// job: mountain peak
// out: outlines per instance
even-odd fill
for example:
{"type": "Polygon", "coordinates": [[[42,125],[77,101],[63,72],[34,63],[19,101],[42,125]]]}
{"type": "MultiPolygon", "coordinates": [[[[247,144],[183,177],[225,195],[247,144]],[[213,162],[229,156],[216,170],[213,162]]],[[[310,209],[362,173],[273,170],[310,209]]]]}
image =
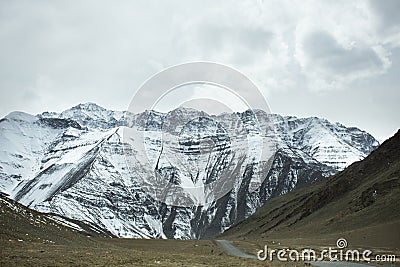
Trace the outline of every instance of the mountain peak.
{"type": "Polygon", "coordinates": [[[168,112],[167,114],[196,114],[209,115],[206,112],[193,108],[181,106],[177,108],[168,112]]]}
{"type": "Polygon", "coordinates": [[[60,113],[50,112],[45,112],[40,115],[45,118],[71,119],[77,122],[84,127],[109,129],[118,126],[122,124],[122,120],[123,112],[110,110],[104,108],[96,104],[97,103],[88,102],[86,103],[81,103],[69,109],[65,110],[60,113]]]}
{"type": "Polygon", "coordinates": [[[14,111],[10,113],[9,113],[5,118],[17,121],[21,121],[32,122],[36,121],[38,119],[36,117],[30,114],[20,111],[14,111]]]}
{"type": "Polygon", "coordinates": [[[102,110],[100,111],[105,111],[106,109],[100,106],[95,103],[91,102],[87,102],[85,103],[81,103],[71,108],[72,109],[77,109],[91,111],[97,111],[102,110]]]}

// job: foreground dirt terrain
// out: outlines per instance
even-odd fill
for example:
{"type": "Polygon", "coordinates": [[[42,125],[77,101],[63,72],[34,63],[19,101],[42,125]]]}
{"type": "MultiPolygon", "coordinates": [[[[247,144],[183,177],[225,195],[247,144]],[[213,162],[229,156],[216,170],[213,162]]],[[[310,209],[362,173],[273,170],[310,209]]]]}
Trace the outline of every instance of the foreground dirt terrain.
{"type": "Polygon", "coordinates": [[[193,242],[189,241],[178,242],[174,241],[150,240],[95,240],[91,246],[78,246],[36,243],[32,243],[21,241],[7,241],[3,240],[1,243],[1,253],[0,266],[207,266],[211,265],[216,266],[256,266],[260,264],[255,261],[251,262],[227,256],[214,244],[210,241],[193,242]]]}
{"type": "MultiPolygon", "coordinates": [[[[265,266],[265,263],[252,259],[243,259],[226,255],[213,241],[204,240],[200,241],[153,240],[111,239],[92,239],[92,245],[88,246],[61,245],[44,243],[34,243],[23,241],[9,240],[1,240],[0,266],[265,266]]],[[[293,263],[285,263],[275,262],[267,266],[293,266],[293,263]]],[[[295,266],[305,266],[302,262],[295,266]]]]}
{"type": "MultiPolygon", "coordinates": [[[[245,259],[229,256],[213,240],[190,240],[186,241],[174,240],[123,239],[113,238],[96,237],[94,232],[80,233],[54,221],[46,215],[27,208],[4,196],[0,196],[0,266],[266,266],[261,262],[254,259],[245,259]]],[[[289,264],[276,262],[271,266],[292,266],[289,264]]]]}

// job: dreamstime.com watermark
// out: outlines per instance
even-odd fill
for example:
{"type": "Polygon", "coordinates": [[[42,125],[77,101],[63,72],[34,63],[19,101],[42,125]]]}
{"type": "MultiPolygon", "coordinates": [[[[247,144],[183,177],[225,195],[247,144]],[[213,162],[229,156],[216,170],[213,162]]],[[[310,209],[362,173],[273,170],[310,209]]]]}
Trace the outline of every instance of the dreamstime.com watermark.
{"type": "Polygon", "coordinates": [[[342,261],[365,262],[388,262],[392,263],[396,261],[396,255],[373,255],[373,251],[369,250],[347,249],[347,240],[343,238],[339,238],[336,243],[336,247],[329,247],[320,251],[308,248],[300,250],[292,249],[269,249],[267,245],[265,245],[263,250],[259,250],[257,254],[258,261],[272,261],[276,260],[284,262],[290,261],[294,262],[299,261],[342,261]]]}

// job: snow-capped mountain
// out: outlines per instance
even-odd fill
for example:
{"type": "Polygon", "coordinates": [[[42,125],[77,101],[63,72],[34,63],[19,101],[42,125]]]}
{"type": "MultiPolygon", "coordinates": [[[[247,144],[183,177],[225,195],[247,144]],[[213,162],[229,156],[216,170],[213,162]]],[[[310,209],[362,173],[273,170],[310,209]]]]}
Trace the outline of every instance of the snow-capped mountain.
{"type": "Polygon", "coordinates": [[[339,171],[353,162],[362,159],[378,146],[378,142],[369,134],[356,128],[348,128],[340,124],[334,124],[319,118],[300,118],[271,115],[259,110],[255,111],[260,125],[274,128],[273,138],[276,143],[276,151],[267,174],[254,191],[254,179],[266,164],[253,157],[251,144],[248,153],[236,158],[228,151],[241,142],[241,138],[254,132],[254,120],[251,112],[229,114],[225,113],[214,117],[223,127],[203,118],[205,113],[192,109],[180,108],[165,114],[149,110],[139,114],[107,110],[92,103],[79,105],[60,113],[45,113],[35,116],[20,112],[12,112],[0,121],[0,190],[10,194],[12,198],[25,205],[42,212],[49,212],[73,219],[87,222],[120,237],[165,238],[206,238],[222,232],[233,224],[249,216],[269,199],[339,171]],[[237,177],[231,189],[221,198],[206,205],[182,207],[165,204],[149,192],[140,177],[150,177],[167,180],[174,184],[190,183],[194,185],[199,183],[208,184],[215,180],[225,167],[236,171],[237,177]],[[180,153],[193,162],[202,162],[202,166],[192,164],[190,168],[184,168],[179,161],[168,160],[168,150],[180,153]],[[124,138],[127,128],[144,137],[144,142],[133,141],[129,142],[124,138]],[[154,165],[143,165],[140,146],[146,146],[147,156],[154,165]],[[204,150],[209,156],[206,161],[198,161],[204,150]],[[194,117],[200,118],[177,128],[183,122],[194,117]],[[245,127],[238,127],[234,120],[239,117],[245,127]],[[161,133],[166,147],[161,147],[159,139],[161,133]],[[126,159],[127,152],[134,160],[130,161],[126,159]],[[215,146],[209,147],[207,141],[213,142],[215,146]],[[223,129],[235,134],[227,135],[223,129]]]}

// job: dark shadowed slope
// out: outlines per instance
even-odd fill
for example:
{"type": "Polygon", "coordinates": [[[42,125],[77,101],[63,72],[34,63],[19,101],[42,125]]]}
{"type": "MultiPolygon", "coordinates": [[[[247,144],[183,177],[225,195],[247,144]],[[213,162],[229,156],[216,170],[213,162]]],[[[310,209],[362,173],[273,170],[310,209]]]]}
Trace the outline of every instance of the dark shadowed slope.
{"type": "Polygon", "coordinates": [[[400,246],[400,130],[362,161],[354,163],[343,171],[322,181],[279,197],[272,199],[246,220],[231,228],[222,234],[223,238],[231,239],[286,240],[297,240],[297,243],[303,245],[319,243],[315,240],[328,240],[333,241],[340,237],[345,237],[352,246],[367,246],[375,248],[385,248],[398,251],[400,246]]]}
{"type": "Polygon", "coordinates": [[[28,208],[0,194],[0,240],[10,242],[8,243],[19,242],[50,243],[55,244],[81,244],[86,245],[93,243],[88,237],[111,237],[112,235],[101,231],[88,224],[73,220],[57,215],[41,213],[28,208]]]}

